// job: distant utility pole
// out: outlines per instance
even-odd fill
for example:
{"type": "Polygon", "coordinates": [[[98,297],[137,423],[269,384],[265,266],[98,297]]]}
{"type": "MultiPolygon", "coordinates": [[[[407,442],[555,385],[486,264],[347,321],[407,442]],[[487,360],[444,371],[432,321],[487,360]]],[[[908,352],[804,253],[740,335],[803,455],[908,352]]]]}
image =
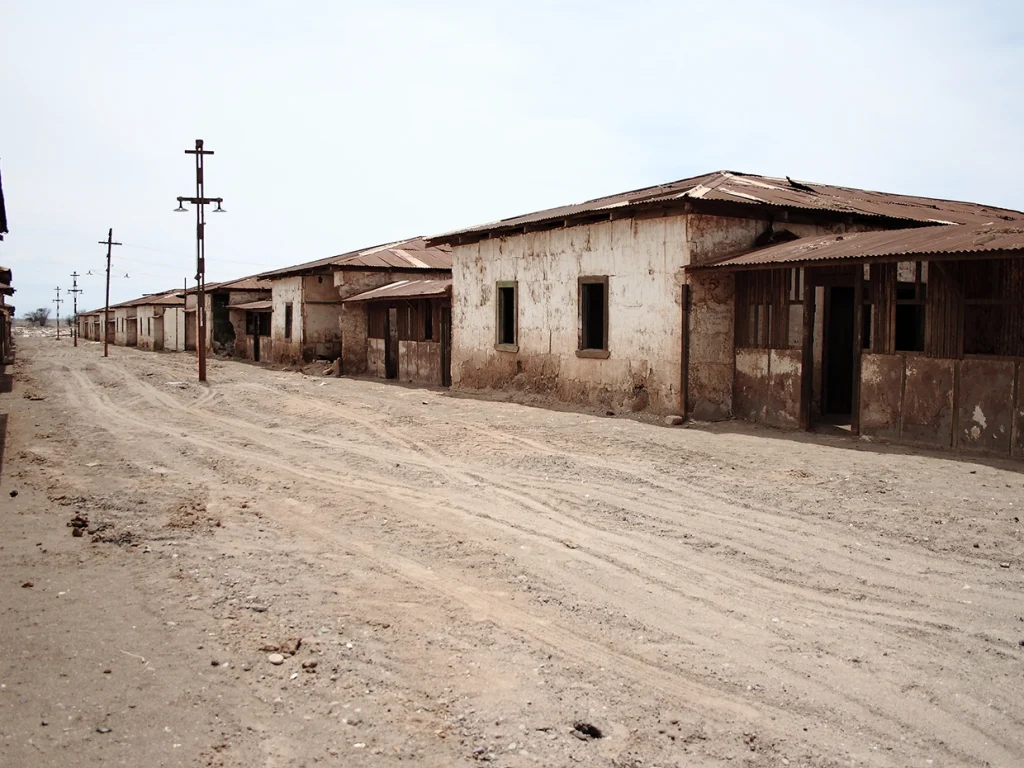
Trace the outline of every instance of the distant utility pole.
{"type": "Polygon", "coordinates": [[[57,307],[57,340],[61,339],[60,338],[60,304],[64,302],[60,297],[60,293],[61,289],[58,287],[54,290],[56,290],[56,297],[53,301],[57,307]]]}
{"type": "Polygon", "coordinates": [[[104,326],[103,330],[104,346],[104,357],[108,357],[109,302],[111,257],[112,246],[122,244],[112,240],[112,227],[108,231],[108,239],[105,241],[99,241],[99,244],[103,244],[107,245],[106,284],[106,299],[104,315],[104,326]]]}
{"type": "Polygon", "coordinates": [[[185,150],[185,154],[194,154],[196,159],[196,197],[178,197],[178,212],[185,212],[184,201],[196,206],[197,218],[197,271],[196,275],[197,287],[197,332],[198,378],[200,382],[206,382],[206,348],[205,344],[207,323],[205,303],[205,206],[214,202],[218,206],[213,212],[225,212],[221,205],[223,198],[208,198],[204,196],[204,156],[214,154],[214,152],[203,149],[204,141],[197,138],[194,150],[185,150]]]}
{"type": "Polygon", "coordinates": [[[71,274],[73,281],[73,288],[67,291],[73,295],[73,320],[72,333],[74,345],[77,348],[78,334],[77,301],[78,294],[84,291],[81,289],[77,288],[77,277],[80,276],[77,272],[71,274]]]}

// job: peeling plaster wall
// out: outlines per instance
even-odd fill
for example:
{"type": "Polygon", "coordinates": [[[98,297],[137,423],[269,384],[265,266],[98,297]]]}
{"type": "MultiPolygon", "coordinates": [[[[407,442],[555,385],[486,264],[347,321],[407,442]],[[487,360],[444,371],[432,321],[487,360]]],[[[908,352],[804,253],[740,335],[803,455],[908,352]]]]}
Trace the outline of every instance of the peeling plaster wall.
{"type": "Polygon", "coordinates": [[[639,220],[625,219],[488,240],[453,248],[452,379],[454,388],[473,389],[504,388],[548,393],[563,400],[615,408],[650,409],[667,412],[678,411],[681,350],[681,298],[682,268],[686,262],[685,216],[639,220]],[[608,359],[577,358],[579,311],[577,277],[608,275],[608,359]],[[518,281],[518,352],[495,351],[495,284],[499,281],[518,281]]]}
{"type": "Polygon", "coordinates": [[[268,360],[275,362],[297,362],[302,359],[301,341],[303,328],[302,297],[302,277],[287,277],[279,279],[275,279],[272,284],[272,314],[271,343],[270,348],[265,351],[261,348],[261,358],[265,353],[268,360]],[[290,339],[285,339],[285,321],[286,305],[292,303],[292,322],[290,339]]]}
{"type": "Polygon", "coordinates": [[[795,428],[799,426],[800,412],[802,363],[800,350],[777,350],[738,348],[735,354],[735,415],[747,420],[784,428],[795,428]]]}

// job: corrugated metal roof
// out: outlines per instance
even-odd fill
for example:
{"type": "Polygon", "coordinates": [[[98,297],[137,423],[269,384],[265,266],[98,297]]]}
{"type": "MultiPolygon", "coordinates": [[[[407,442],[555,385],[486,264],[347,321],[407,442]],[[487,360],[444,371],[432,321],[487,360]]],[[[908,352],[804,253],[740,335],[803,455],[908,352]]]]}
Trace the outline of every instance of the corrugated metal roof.
{"type": "Polygon", "coordinates": [[[929,256],[967,254],[983,254],[1001,251],[1024,252],[1024,227],[1000,225],[977,226],[957,225],[951,226],[890,230],[803,238],[782,244],[768,247],[706,265],[700,265],[694,269],[715,269],[781,265],[839,260],[859,260],[891,257],[909,260],[925,259],[929,256]]]}
{"type": "Polygon", "coordinates": [[[550,209],[428,237],[428,243],[450,242],[460,235],[494,232],[603,212],[624,211],[679,202],[703,200],[736,203],[773,208],[815,210],[872,217],[909,220],[927,224],[983,224],[1000,221],[1024,221],[1024,212],[965,202],[893,194],[808,182],[727,171],[721,171],[596,199],[577,204],[550,209]]]}
{"type": "Polygon", "coordinates": [[[409,280],[399,281],[361,293],[343,300],[344,303],[405,298],[425,298],[445,296],[451,289],[452,282],[450,278],[442,280],[409,280]]]}
{"type": "Polygon", "coordinates": [[[272,300],[262,300],[260,301],[255,301],[234,305],[229,304],[227,309],[235,309],[251,311],[268,311],[272,310],[273,302],[272,300]]]}
{"type": "Polygon", "coordinates": [[[422,237],[395,242],[267,272],[261,273],[260,278],[278,278],[321,269],[343,269],[348,268],[389,270],[398,269],[451,270],[451,252],[448,246],[428,246],[422,237]]]}
{"type": "Polygon", "coordinates": [[[250,276],[232,281],[218,283],[206,286],[206,292],[217,290],[241,291],[264,290],[271,290],[270,282],[258,276],[250,276]]]}

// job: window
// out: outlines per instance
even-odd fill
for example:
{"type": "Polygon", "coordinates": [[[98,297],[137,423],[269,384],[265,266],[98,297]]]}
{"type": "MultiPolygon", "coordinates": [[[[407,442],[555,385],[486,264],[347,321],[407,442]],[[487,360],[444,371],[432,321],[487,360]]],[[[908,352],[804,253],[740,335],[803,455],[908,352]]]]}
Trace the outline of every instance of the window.
{"type": "Polygon", "coordinates": [[[292,336],[293,312],[293,307],[292,303],[287,303],[285,306],[284,329],[284,337],[286,340],[290,340],[292,336]]]}
{"type": "Polygon", "coordinates": [[[261,312],[257,314],[256,328],[260,336],[268,337],[271,336],[271,312],[261,312]]]}
{"type": "Polygon", "coordinates": [[[431,301],[428,299],[421,302],[422,328],[423,341],[433,341],[433,315],[431,301]]]}
{"type": "Polygon", "coordinates": [[[518,285],[516,281],[498,281],[496,285],[496,348],[500,350],[518,352],[518,310],[517,303],[518,285]]]}
{"type": "Polygon", "coordinates": [[[152,331],[151,318],[147,318],[147,329],[146,334],[148,335],[152,335],[152,331]]]}
{"type": "Polygon", "coordinates": [[[964,288],[964,328],[963,353],[999,356],[1024,356],[1024,299],[1021,295],[1019,286],[1024,285],[1024,259],[986,259],[965,263],[958,269],[956,264],[944,265],[946,272],[960,277],[964,288]]]}
{"type": "Polygon", "coordinates": [[[608,358],[608,277],[579,277],[579,345],[578,356],[608,358]]]}

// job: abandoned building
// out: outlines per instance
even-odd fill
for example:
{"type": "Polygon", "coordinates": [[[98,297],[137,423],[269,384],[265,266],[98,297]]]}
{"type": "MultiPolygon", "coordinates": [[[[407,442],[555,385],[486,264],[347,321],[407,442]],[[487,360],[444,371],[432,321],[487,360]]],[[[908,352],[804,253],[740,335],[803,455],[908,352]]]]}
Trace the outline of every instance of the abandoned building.
{"type": "Polygon", "coordinates": [[[157,351],[184,351],[185,333],[185,317],[184,308],[185,300],[180,290],[143,297],[135,301],[136,316],[138,328],[137,333],[137,346],[141,349],[157,351]]]}
{"type": "MultiPolygon", "coordinates": [[[[14,356],[13,333],[13,323],[15,315],[15,307],[6,303],[6,297],[14,295],[15,290],[12,286],[12,270],[7,267],[0,267],[0,365],[12,364],[14,356]]],[[[0,240],[6,229],[0,226],[0,240]]]]}
{"type": "MultiPolygon", "coordinates": [[[[260,360],[259,328],[250,325],[245,305],[268,301],[271,295],[270,283],[258,276],[250,276],[226,282],[207,284],[205,288],[206,311],[208,320],[206,326],[207,350],[215,354],[260,360]]],[[[197,337],[196,310],[197,293],[194,287],[186,292],[185,321],[185,350],[195,350],[197,337]]]]}
{"type": "Polygon", "coordinates": [[[271,312],[271,361],[288,363],[341,359],[341,371],[352,376],[369,371],[367,346],[368,320],[366,308],[358,304],[344,304],[345,299],[400,280],[447,279],[450,274],[450,253],[446,247],[428,247],[421,237],[331,257],[261,274],[272,283],[271,312]]]}
{"type": "Polygon", "coordinates": [[[1020,309],[1024,296],[1012,245],[1024,222],[1024,213],[975,204],[889,194],[731,172],[719,172],[448,233],[427,241],[452,246],[452,383],[455,388],[511,388],[548,393],[564,400],[610,408],[685,413],[705,420],[737,415],[791,428],[831,420],[897,440],[919,440],[913,414],[919,405],[903,387],[909,376],[947,376],[929,387],[949,391],[949,412],[937,417],[935,443],[968,448],[963,431],[988,434],[980,423],[960,423],[974,377],[997,368],[1008,401],[1019,403],[1013,419],[1002,418],[998,453],[1020,432],[1020,309]],[[962,241],[934,261],[917,239],[943,235],[962,241]],[[898,398],[885,408],[874,401],[882,374],[899,378],[898,398]],[[814,251],[822,258],[755,266],[743,260],[814,251]],[[883,413],[902,419],[901,426],[882,430],[883,413]],[[971,244],[975,241],[1000,244],[995,249],[971,244]],[[857,341],[871,345],[863,357],[857,341]],[[845,250],[860,242],[864,253],[845,250]]]}
{"type": "Polygon", "coordinates": [[[365,371],[380,378],[397,379],[405,382],[441,386],[450,386],[451,314],[451,279],[434,279],[430,280],[402,280],[349,297],[343,301],[347,320],[343,341],[343,347],[358,350],[361,339],[365,348],[365,371]]]}

